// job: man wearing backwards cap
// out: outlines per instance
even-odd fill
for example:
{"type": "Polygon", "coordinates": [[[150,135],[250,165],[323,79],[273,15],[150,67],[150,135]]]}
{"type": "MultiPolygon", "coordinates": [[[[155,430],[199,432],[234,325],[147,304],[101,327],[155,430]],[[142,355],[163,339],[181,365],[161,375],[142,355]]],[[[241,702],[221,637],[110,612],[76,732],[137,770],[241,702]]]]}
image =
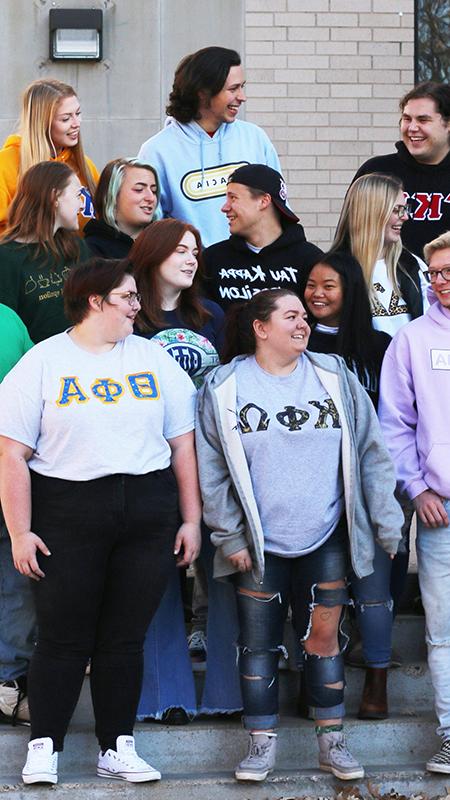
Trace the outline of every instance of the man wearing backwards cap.
{"type": "Polygon", "coordinates": [[[296,292],[301,268],[316,264],[323,254],[319,248],[307,241],[299,219],[287,205],[287,188],[281,173],[263,164],[251,164],[240,167],[231,174],[227,185],[226,200],[221,210],[227,217],[231,237],[209,247],[203,253],[206,275],[205,286],[208,296],[226,310],[231,303],[245,301],[261,290],[287,286],[296,292]]]}

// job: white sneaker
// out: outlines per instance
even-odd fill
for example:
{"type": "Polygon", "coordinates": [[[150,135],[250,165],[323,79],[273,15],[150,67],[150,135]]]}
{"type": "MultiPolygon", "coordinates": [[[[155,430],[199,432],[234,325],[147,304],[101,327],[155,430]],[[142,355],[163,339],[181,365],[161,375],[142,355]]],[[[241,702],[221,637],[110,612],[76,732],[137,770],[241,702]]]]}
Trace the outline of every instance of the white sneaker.
{"type": "Polygon", "coordinates": [[[0,717],[4,717],[14,724],[23,724],[28,725],[30,720],[30,716],[27,698],[16,680],[0,682],[0,717]]]}
{"type": "Polygon", "coordinates": [[[152,781],[161,779],[161,773],[154,768],[137,755],[133,736],[122,735],[116,738],[116,750],[109,749],[104,753],[100,752],[98,757],[97,776],[124,780],[131,782],[141,782],[152,781]]]}
{"type": "Polygon", "coordinates": [[[22,772],[23,783],[28,784],[39,783],[39,782],[56,784],[58,779],[57,773],[58,753],[53,751],[53,741],[49,736],[44,738],[34,739],[29,742],[27,759],[22,772]]]}

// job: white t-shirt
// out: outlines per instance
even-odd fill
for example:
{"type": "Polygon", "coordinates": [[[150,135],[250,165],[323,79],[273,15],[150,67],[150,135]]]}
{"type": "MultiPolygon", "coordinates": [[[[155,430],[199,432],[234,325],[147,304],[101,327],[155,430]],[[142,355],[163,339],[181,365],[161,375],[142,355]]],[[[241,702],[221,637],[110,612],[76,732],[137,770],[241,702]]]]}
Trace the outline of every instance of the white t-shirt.
{"type": "Polygon", "coordinates": [[[42,475],[76,481],[85,481],[117,473],[138,475],[170,466],[171,452],[168,440],[193,430],[196,390],[190,378],[160,346],[146,339],[132,335],[118,342],[111,351],[97,355],[80,348],[65,331],[40,343],[25,355],[5,378],[0,387],[0,434],[25,444],[34,450],[28,466],[42,475]]]}
{"type": "MultiPolygon", "coordinates": [[[[388,276],[386,263],[384,259],[379,259],[375,264],[372,282],[375,292],[376,305],[372,307],[373,325],[374,329],[386,332],[392,337],[407,323],[412,320],[406,301],[395,292],[393,285],[388,276]]],[[[428,284],[423,272],[428,267],[421,259],[416,256],[419,266],[419,276],[424,312],[429,306],[427,295],[428,284]]]]}

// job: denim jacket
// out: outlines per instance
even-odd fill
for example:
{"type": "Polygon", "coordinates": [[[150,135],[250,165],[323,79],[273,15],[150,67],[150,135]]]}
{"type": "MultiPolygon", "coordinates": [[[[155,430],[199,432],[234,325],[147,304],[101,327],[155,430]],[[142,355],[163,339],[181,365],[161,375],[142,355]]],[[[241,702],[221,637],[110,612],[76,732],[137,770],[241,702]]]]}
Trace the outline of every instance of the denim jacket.
{"type": "MultiPolygon", "coordinates": [[[[394,497],[395,483],[394,469],[383,440],[377,417],[367,394],[339,356],[305,352],[303,356],[309,359],[339,412],[342,429],[341,456],[346,514],[352,564],[355,574],[360,578],[372,573],[375,539],[387,553],[396,554],[403,518],[400,507],[394,497]]],[[[236,571],[228,557],[247,546],[251,552],[255,580],[262,580],[264,573],[264,536],[245,455],[236,421],[236,363],[246,356],[239,356],[229,363],[212,370],[198,394],[196,436],[200,481],[204,505],[204,520],[212,531],[211,540],[216,547],[214,576],[222,579],[236,571]]]]}

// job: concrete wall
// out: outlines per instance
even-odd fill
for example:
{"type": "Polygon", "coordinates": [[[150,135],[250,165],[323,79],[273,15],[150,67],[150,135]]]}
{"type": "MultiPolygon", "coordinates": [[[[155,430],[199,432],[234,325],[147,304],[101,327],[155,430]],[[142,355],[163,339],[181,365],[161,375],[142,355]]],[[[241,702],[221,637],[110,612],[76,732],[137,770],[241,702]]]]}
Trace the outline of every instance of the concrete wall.
{"type": "Polygon", "coordinates": [[[398,98],[413,85],[414,0],[226,0],[60,0],[1,0],[2,24],[1,72],[4,77],[0,118],[0,138],[12,131],[18,115],[20,91],[34,78],[54,76],[77,87],[83,110],[83,135],[86,151],[101,168],[110,157],[135,154],[143,140],[160,129],[176,63],[187,53],[206,45],[219,44],[240,50],[245,63],[248,83],[245,117],[265,127],[277,147],[288,182],[291,203],[301,218],[310,239],[325,247],[330,243],[344,192],[358,165],[372,154],[390,152],[397,135],[398,98]],[[56,64],[48,60],[48,13],[52,6],[104,9],[104,61],[98,64],[56,64]]]}
{"type": "Polygon", "coordinates": [[[76,87],[81,100],[83,115],[83,138],[85,149],[100,168],[111,158],[124,155],[135,155],[141,143],[160,129],[175,67],[181,58],[189,52],[211,44],[221,44],[243,50],[244,45],[243,26],[243,0],[212,3],[205,0],[65,0],[1,0],[2,24],[2,46],[0,50],[0,69],[4,77],[0,118],[0,137],[2,141],[14,129],[19,111],[21,91],[30,81],[43,77],[55,77],[76,87]],[[49,10],[54,6],[65,8],[102,8],[104,12],[104,60],[99,63],[56,63],[49,60],[49,10]]]}

